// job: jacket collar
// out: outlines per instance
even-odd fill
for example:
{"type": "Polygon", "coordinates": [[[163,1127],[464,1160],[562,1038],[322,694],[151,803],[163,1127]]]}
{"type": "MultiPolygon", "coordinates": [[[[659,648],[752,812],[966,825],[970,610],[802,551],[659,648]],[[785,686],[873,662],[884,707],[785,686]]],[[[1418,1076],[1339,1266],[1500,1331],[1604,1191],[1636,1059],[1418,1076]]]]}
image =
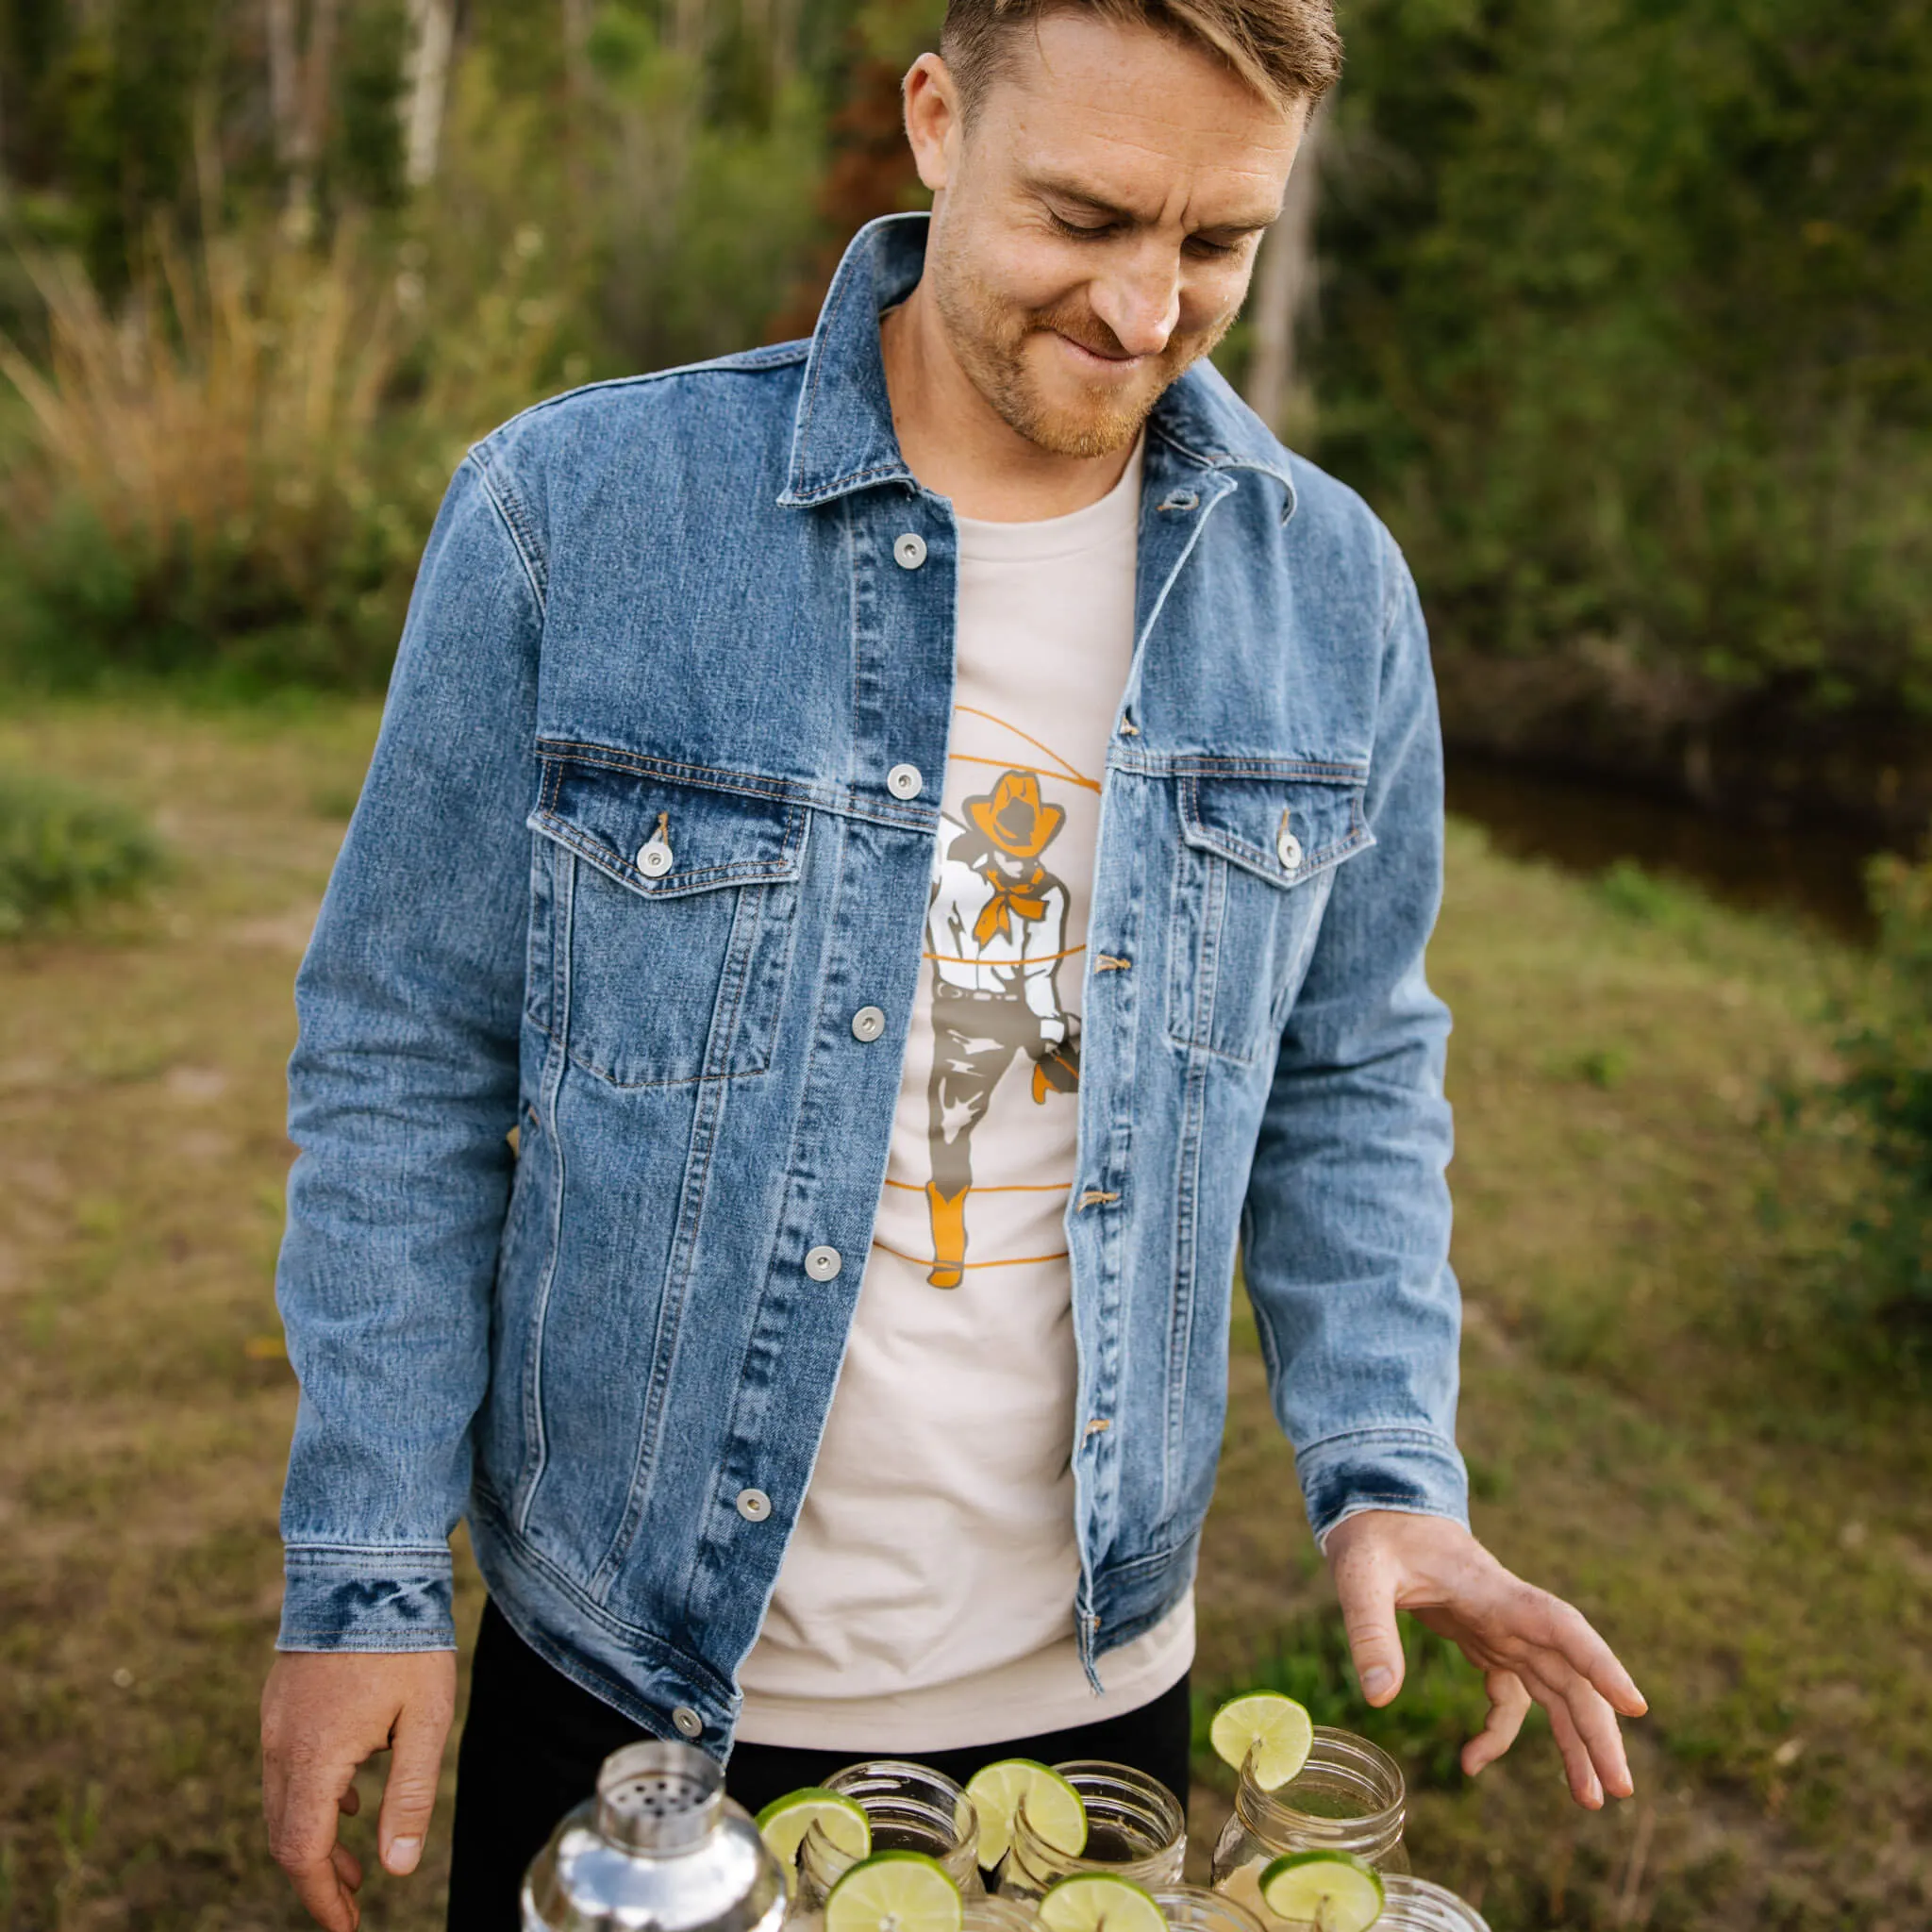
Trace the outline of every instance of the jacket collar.
{"type": "MultiPolygon", "coordinates": [[[[930,217],[916,213],[884,217],[864,226],[848,246],[826,296],[808,353],[794,420],[789,480],[777,503],[786,508],[812,507],[864,488],[895,481],[916,486],[900,451],[892,425],[880,349],[879,314],[909,293],[921,276],[930,217]]],[[[1206,471],[1249,469],[1272,476],[1286,491],[1284,522],[1294,508],[1295,492],[1285,452],[1208,360],[1196,363],[1161,396],[1149,420],[1150,435],[1168,444],[1181,460],[1206,471]]]]}

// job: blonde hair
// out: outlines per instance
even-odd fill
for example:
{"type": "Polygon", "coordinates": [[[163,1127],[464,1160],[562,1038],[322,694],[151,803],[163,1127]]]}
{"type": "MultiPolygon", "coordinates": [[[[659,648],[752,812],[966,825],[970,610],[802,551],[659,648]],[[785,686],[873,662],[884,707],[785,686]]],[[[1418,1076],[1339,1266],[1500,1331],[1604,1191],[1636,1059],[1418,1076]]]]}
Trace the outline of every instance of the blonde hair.
{"type": "Polygon", "coordinates": [[[1075,12],[1114,25],[1145,26],[1196,43],[1214,55],[1257,93],[1287,108],[1297,101],[1316,102],[1338,80],[1343,53],[1330,0],[949,0],[940,47],[970,113],[1007,66],[1015,32],[1055,12],[1075,12]]]}

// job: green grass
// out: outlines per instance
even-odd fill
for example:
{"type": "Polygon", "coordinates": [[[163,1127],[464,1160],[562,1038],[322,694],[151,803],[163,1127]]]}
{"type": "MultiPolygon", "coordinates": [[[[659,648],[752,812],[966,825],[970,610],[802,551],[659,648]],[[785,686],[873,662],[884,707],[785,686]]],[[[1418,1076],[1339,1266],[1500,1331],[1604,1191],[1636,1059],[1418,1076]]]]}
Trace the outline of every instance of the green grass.
{"type": "MultiPolygon", "coordinates": [[[[1924,1391],[1879,1372],[1840,1323],[1831,1291],[1856,1258],[1845,1231],[1872,1181],[1857,1124],[1786,1131],[1771,1096],[1839,1079],[1833,1013],[1865,969],[1829,942],[1715,909],[1683,889],[1578,881],[1499,858],[1457,825],[1433,974],[1458,1014],[1450,1067],[1458,1117],[1457,1261],[1468,1297],[1463,1419],[1479,1532],[1507,1563],[1579,1602],[1630,1662],[1654,1709],[1632,1732],[1640,1798],[1594,1817],[1570,1807],[1546,1728],[1471,1784],[1454,1767],[1479,1696],[1468,1667],[1414,1631],[1409,1686],[1387,1713],[1360,1706],[1245,1319],[1238,1324],[1225,1458],[1203,1558],[1197,1679],[1204,1702],[1257,1683],[1293,1690],[1326,1721],[1374,1732],[1410,1773],[1414,1865],[1480,1901],[1496,1932],[1647,1925],[1667,1932],[1919,1932],[1932,1918],[1932,1511],[1924,1391]]],[[[288,1150],[281,1124],[292,974],[374,734],[374,707],[313,703],[277,712],[173,708],[141,703],[49,707],[0,723],[0,758],[89,784],[100,774],[192,863],[157,881],[138,924],[24,938],[0,952],[0,1928],[248,1932],[304,1924],[261,1845],[254,1717],[278,1607],[275,1501],[294,1399],[270,1291],[288,1150]]],[[[399,1932],[441,1926],[448,1801],[421,1877],[371,1877],[365,1924],[399,1932]]],[[[1219,1768],[1204,1760],[1194,1797],[1196,1839],[1210,1837],[1227,1803],[1219,1768]]],[[[374,1784],[347,1832],[367,1865],[374,1784]]],[[[466,1631],[479,1605],[466,1567],[458,1597],[466,1631]]]]}
{"type": "Polygon", "coordinates": [[[25,770],[0,767],[0,939],[41,928],[76,924],[106,904],[135,898],[163,867],[163,849],[143,818],[125,806],[71,783],[53,780],[25,770]]]}

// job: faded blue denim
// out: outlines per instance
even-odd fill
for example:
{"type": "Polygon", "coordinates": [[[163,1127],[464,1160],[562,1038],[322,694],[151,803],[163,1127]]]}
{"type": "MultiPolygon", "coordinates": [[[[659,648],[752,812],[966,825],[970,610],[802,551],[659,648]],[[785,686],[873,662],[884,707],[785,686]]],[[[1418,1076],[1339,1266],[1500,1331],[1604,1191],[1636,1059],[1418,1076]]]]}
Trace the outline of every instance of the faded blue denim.
{"type": "MultiPolygon", "coordinates": [[[[949,505],[910,477],[891,429],[875,317],[917,279],[926,227],[913,216],[873,225],[853,242],[811,341],[572,392],[522,413],[473,449],[456,475],[424,558],[375,758],[300,975],[290,1130],[298,1144],[277,1289],[302,1394],[285,1500],[285,1648],[404,1650],[452,1643],[450,1530],[465,1515],[491,1592],[541,1654],[647,1728],[729,1748],[739,1663],[754,1641],[812,1468],[870,1242],[916,986],[952,695],[957,537],[949,505]],[[868,1005],[890,1021],[869,1044],[850,1025],[868,1005]],[[803,1264],[822,1245],[843,1257],[828,1281],[803,1264]],[[923,564],[894,560],[902,533],[924,539],[923,564]],[[888,787],[897,765],[924,775],[913,797],[888,787]]],[[[1131,962],[1085,978],[1078,1171],[1066,1220],[1080,1369],[1073,1458],[1083,1573],[1074,1611],[1088,1664],[1158,1621],[1190,1586],[1223,1436],[1231,1281],[1240,1247],[1276,1407],[1318,1533],[1365,1506],[1464,1516],[1466,1477],[1453,1440],[1459,1304],[1448,1263],[1446,1015],[1423,973],[1440,891],[1441,761],[1424,620],[1395,543],[1357,496],[1279,446],[1205,363],[1174,386],[1151,418],[1141,525],[1137,650],[1107,763],[1090,951],[1131,962]]]]}

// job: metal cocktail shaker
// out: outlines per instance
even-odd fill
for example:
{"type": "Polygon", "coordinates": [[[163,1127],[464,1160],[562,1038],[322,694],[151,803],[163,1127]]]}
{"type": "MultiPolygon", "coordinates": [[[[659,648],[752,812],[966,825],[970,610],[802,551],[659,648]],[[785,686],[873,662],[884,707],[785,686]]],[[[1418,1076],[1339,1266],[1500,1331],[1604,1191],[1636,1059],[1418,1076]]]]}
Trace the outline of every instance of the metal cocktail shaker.
{"type": "Polygon", "coordinates": [[[705,1753],[678,1741],[646,1741],[619,1750],[601,1766],[596,1795],[566,1815],[530,1867],[522,1890],[522,1923],[525,1932],[777,1932],[788,1906],[784,1874],[747,1813],[724,1794],[722,1769],[705,1753]]]}

